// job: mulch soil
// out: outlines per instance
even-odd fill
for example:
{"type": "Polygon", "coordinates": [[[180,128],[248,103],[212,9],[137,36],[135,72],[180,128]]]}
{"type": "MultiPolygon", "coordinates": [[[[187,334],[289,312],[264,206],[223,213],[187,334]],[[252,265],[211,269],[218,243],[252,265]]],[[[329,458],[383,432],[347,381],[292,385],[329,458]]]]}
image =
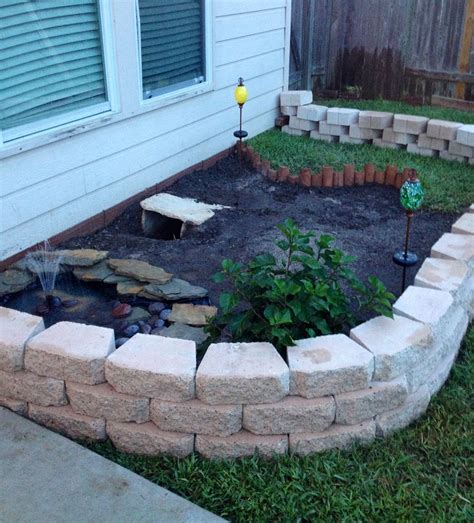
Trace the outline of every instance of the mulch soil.
{"type": "MultiPolygon", "coordinates": [[[[303,231],[313,230],[318,234],[325,233],[334,236],[338,247],[357,258],[352,268],[362,280],[371,274],[380,278],[391,291],[398,295],[400,291],[401,269],[392,263],[393,250],[403,247],[406,217],[400,205],[398,191],[392,187],[377,185],[336,188],[307,188],[294,185],[273,183],[245,163],[240,174],[238,158],[228,157],[207,170],[190,173],[166,190],[178,196],[194,198],[207,203],[217,203],[232,207],[215,213],[214,217],[202,225],[188,230],[181,240],[163,240],[144,237],[141,228],[141,209],[139,204],[132,205],[112,223],[94,234],[73,239],[61,244],[62,248],[91,248],[109,250],[112,257],[141,259],[160,266],[178,277],[208,288],[212,304],[217,302],[223,286],[212,281],[211,276],[220,269],[221,262],[225,257],[246,263],[256,255],[265,252],[279,252],[273,243],[281,236],[275,226],[288,217],[292,217],[303,231]]],[[[412,283],[417,269],[425,257],[429,256],[431,247],[444,232],[448,232],[457,216],[421,211],[415,215],[410,248],[418,254],[420,262],[416,268],[408,270],[408,284],[412,283]]]]}

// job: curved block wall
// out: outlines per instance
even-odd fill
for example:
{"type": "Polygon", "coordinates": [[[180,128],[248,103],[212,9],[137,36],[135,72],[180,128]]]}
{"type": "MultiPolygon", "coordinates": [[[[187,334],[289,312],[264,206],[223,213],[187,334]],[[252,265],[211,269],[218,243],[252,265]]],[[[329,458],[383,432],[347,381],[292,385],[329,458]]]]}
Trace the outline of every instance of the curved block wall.
{"type": "Polygon", "coordinates": [[[115,351],[113,330],[62,321],[45,330],[42,318],[0,307],[0,404],[75,439],[102,440],[109,438],[118,449],[135,454],[185,456],[195,451],[208,458],[233,458],[259,453],[267,457],[288,452],[304,455],[332,448],[347,448],[355,442],[366,443],[406,426],[425,411],[431,398],[447,379],[474,308],[474,206],[453,225],[453,232],[442,235],[418,272],[413,286],[408,287],[394,305],[394,319],[376,317],[352,329],[349,336],[338,334],[302,340],[288,350],[286,363],[270,343],[213,344],[197,368],[195,342],[157,336],[137,334],[115,351]]]}

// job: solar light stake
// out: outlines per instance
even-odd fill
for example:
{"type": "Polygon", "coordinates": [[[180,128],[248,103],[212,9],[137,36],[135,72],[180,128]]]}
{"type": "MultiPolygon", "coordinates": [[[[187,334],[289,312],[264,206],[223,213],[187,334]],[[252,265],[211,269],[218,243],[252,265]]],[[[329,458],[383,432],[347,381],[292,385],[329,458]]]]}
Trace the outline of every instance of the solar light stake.
{"type": "Polygon", "coordinates": [[[400,202],[406,211],[407,221],[406,228],[404,249],[395,252],[393,256],[394,263],[403,267],[401,292],[405,291],[406,281],[406,274],[407,268],[416,265],[418,258],[416,254],[408,250],[411,230],[411,223],[414,216],[414,212],[420,208],[424,197],[424,191],[422,186],[416,175],[416,170],[411,168],[409,178],[402,186],[400,190],[400,202]]]}
{"type": "Polygon", "coordinates": [[[247,99],[248,95],[247,89],[243,82],[243,78],[241,76],[238,80],[238,84],[235,90],[234,95],[235,99],[239,106],[240,114],[240,121],[239,130],[233,133],[235,137],[239,139],[239,175],[241,175],[242,165],[242,139],[248,136],[248,133],[242,129],[242,110],[245,103],[247,99]]]}

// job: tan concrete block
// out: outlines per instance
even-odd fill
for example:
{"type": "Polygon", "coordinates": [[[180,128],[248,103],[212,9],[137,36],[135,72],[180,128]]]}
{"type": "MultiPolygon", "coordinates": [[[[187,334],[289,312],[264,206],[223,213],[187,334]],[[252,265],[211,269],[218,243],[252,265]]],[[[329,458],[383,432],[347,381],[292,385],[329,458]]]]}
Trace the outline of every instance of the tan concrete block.
{"type": "Polygon", "coordinates": [[[124,422],[134,422],[141,423],[149,421],[149,399],[129,395],[116,392],[110,385],[106,383],[92,386],[70,382],[67,385],[67,395],[73,410],[79,414],[115,421],[124,422]]]}
{"type": "Polygon", "coordinates": [[[296,116],[298,107],[294,106],[281,106],[280,109],[281,113],[286,116],[296,116]]]}
{"type": "Polygon", "coordinates": [[[408,385],[405,377],[387,382],[372,382],[368,389],[360,390],[337,395],[335,396],[336,408],[336,424],[353,425],[360,423],[386,411],[394,409],[400,406],[405,402],[408,392],[408,385]]]}
{"type": "Polygon", "coordinates": [[[58,406],[67,404],[64,382],[61,380],[39,376],[33,373],[22,371],[11,373],[0,371],[0,395],[15,399],[34,403],[38,405],[47,406],[58,406]]]}
{"type": "MultiPolygon", "coordinates": [[[[465,156],[458,155],[449,153],[448,151],[440,151],[439,156],[441,158],[444,160],[449,161],[456,161],[463,164],[468,162],[468,158],[465,156]]],[[[469,163],[471,162],[472,158],[469,158],[469,163]]]]}
{"type": "Polygon", "coordinates": [[[353,426],[333,424],[330,428],[322,432],[316,433],[304,433],[290,434],[289,438],[290,452],[297,455],[304,456],[334,448],[343,449],[348,449],[354,444],[367,444],[371,442],[375,439],[375,430],[376,426],[374,421],[370,420],[353,426]]]}
{"type": "Polygon", "coordinates": [[[241,430],[242,426],[242,405],[209,405],[199,400],[195,399],[189,401],[177,403],[154,400],[151,401],[151,420],[162,430],[176,432],[189,432],[217,436],[227,436],[241,430]]]}
{"type": "Polygon", "coordinates": [[[464,156],[462,157],[470,158],[474,156],[474,147],[469,145],[465,145],[460,143],[456,141],[449,141],[448,152],[453,155],[464,156]]]}
{"type": "Polygon", "coordinates": [[[206,353],[198,369],[196,376],[196,389],[198,398],[211,405],[222,404],[272,403],[278,401],[287,395],[289,391],[289,371],[288,367],[271,343],[257,342],[255,343],[225,343],[211,344],[206,353]]]}
{"type": "Polygon", "coordinates": [[[298,129],[306,131],[316,130],[318,126],[317,126],[316,122],[311,121],[299,118],[295,116],[290,116],[289,126],[294,129],[298,129]]]}
{"type": "Polygon", "coordinates": [[[290,90],[284,91],[280,94],[280,106],[299,106],[308,104],[312,104],[313,95],[311,91],[290,90]]]}
{"type": "Polygon", "coordinates": [[[357,139],[370,140],[377,138],[381,138],[384,131],[377,129],[366,128],[355,124],[352,124],[349,129],[349,137],[357,139]]]}
{"type": "Polygon", "coordinates": [[[237,433],[224,438],[202,435],[196,435],[196,451],[204,457],[210,459],[233,459],[257,454],[263,457],[270,458],[276,455],[281,455],[286,453],[288,449],[288,435],[270,435],[262,436],[252,434],[246,431],[241,431],[237,433]]]}
{"type": "Polygon", "coordinates": [[[471,204],[468,210],[469,213],[474,213],[474,204],[471,204]]]}
{"type": "Polygon", "coordinates": [[[403,375],[416,363],[423,359],[433,340],[430,328],[426,325],[401,316],[394,315],[393,319],[383,316],[379,316],[363,323],[351,330],[350,337],[375,355],[375,370],[373,379],[379,381],[388,381],[403,375]]]}
{"type": "MultiPolygon", "coordinates": [[[[327,124],[333,125],[344,126],[348,126],[352,124],[357,124],[359,119],[359,110],[355,109],[347,108],[329,108],[327,112],[327,124]]],[[[326,133],[329,134],[334,134],[332,133],[326,133]]]]}
{"type": "Polygon", "coordinates": [[[474,235],[474,214],[470,213],[466,213],[459,218],[453,225],[451,231],[454,234],[465,234],[474,235]]]}
{"type": "Polygon", "coordinates": [[[341,135],[339,138],[339,142],[341,143],[354,144],[359,144],[357,145],[370,143],[370,140],[367,140],[355,138],[351,138],[350,136],[346,135],[341,135]]]}
{"type": "Polygon", "coordinates": [[[393,122],[393,130],[396,132],[401,132],[415,134],[425,133],[429,119],[425,117],[419,116],[408,115],[400,114],[395,114],[393,122]]]}
{"type": "Polygon", "coordinates": [[[30,338],[44,329],[44,323],[42,318],[8,308],[4,307],[0,307],[0,370],[12,372],[23,369],[25,345],[30,338]]]}
{"type": "Polygon", "coordinates": [[[296,396],[289,396],[277,403],[260,405],[245,405],[243,411],[243,428],[253,433],[261,435],[306,432],[319,432],[324,430],[333,423],[335,416],[335,405],[333,397],[310,399],[303,398],[296,396]]]}
{"type": "Polygon", "coordinates": [[[463,145],[473,147],[474,145],[474,125],[470,124],[466,124],[461,126],[457,129],[456,142],[463,145]]]}
{"type": "Polygon", "coordinates": [[[392,306],[395,313],[429,325],[432,329],[435,335],[445,324],[449,320],[454,308],[454,302],[453,298],[449,292],[414,286],[409,286],[392,306]]]}
{"type": "Polygon", "coordinates": [[[106,358],[115,348],[114,333],[112,329],[70,322],[58,322],[34,337],[27,342],[25,356],[25,369],[40,375],[65,380],[89,384],[97,384],[105,381],[104,367],[106,358]]]}
{"type": "Polygon", "coordinates": [[[118,391],[124,393],[142,397],[157,398],[168,401],[185,401],[193,398],[195,394],[196,348],[193,341],[137,334],[118,349],[106,361],[106,379],[118,391]]]}
{"type": "Polygon", "coordinates": [[[376,427],[377,436],[384,437],[398,430],[407,426],[422,415],[426,410],[430,401],[430,395],[427,385],[421,387],[414,393],[408,396],[404,404],[397,408],[381,414],[375,417],[376,427]]]}
{"type": "Polygon", "coordinates": [[[439,151],[432,149],[419,147],[416,143],[411,143],[407,145],[407,152],[414,154],[416,154],[427,157],[435,157],[439,155],[439,151]]]}
{"type": "Polygon", "coordinates": [[[314,139],[319,140],[325,141],[329,143],[335,143],[338,141],[338,137],[327,134],[323,134],[319,133],[320,132],[315,130],[310,132],[310,138],[314,139]]]}
{"type": "Polygon", "coordinates": [[[366,388],[372,378],[374,367],[374,356],[367,350],[342,334],[337,334],[296,341],[296,345],[287,349],[287,354],[290,370],[291,392],[309,399],[354,390],[366,388]]]}
{"type": "Polygon", "coordinates": [[[281,128],[281,132],[294,136],[306,136],[310,133],[307,131],[305,131],[298,129],[291,128],[289,125],[286,125],[281,128]]]}
{"type": "Polygon", "coordinates": [[[319,133],[322,135],[329,135],[334,136],[349,135],[349,125],[330,124],[322,120],[319,124],[319,133]]]}
{"type": "Polygon", "coordinates": [[[469,270],[465,262],[459,260],[455,260],[436,258],[426,258],[417,273],[414,282],[415,286],[426,287],[449,292],[454,296],[466,280],[468,276],[469,270]]]}
{"type": "Polygon", "coordinates": [[[452,259],[464,261],[469,264],[470,261],[474,259],[474,238],[472,235],[445,233],[441,237],[431,248],[431,256],[435,258],[452,259]]]}
{"type": "Polygon", "coordinates": [[[22,416],[27,416],[28,406],[26,401],[18,400],[3,396],[0,396],[0,406],[5,407],[14,412],[22,416]]]}
{"type": "Polygon", "coordinates": [[[314,104],[307,105],[301,106],[297,108],[297,117],[301,119],[309,120],[314,122],[318,122],[324,120],[326,120],[328,107],[314,104]]]}
{"type": "Polygon", "coordinates": [[[402,149],[405,147],[401,144],[400,144],[392,142],[388,142],[381,139],[374,139],[372,144],[377,147],[383,148],[394,149],[402,149]]]}
{"type": "Polygon", "coordinates": [[[142,424],[128,423],[123,423],[107,421],[107,433],[115,447],[121,451],[134,454],[155,456],[158,455],[168,455],[176,457],[184,457],[192,453],[194,449],[194,435],[174,432],[167,432],[160,430],[151,422],[142,424]]]}
{"type": "Polygon", "coordinates": [[[359,116],[359,126],[364,128],[368,128],[378,130],[382,130],[393,125],[393,113],[377,111],[360,111],[359,116]]]}
{"type": "Polygon", "coordinates": [[[30,402],[28,410],[28,416],[38,423],[58,432],[74,439],[98,441],[102,441],[107,438],[105,428],[105,420],[81,415],[74,412],[70,406],[54,407],[44,407],[35,405],[30,402]]]}
{"type": "Polygon", "coordinates": [[[430,137],[443,140],[455,140],[458,128],[462,126],[462,124],[457,122],[452,122],[440,120],[430,119],[427,125],[427,129],[426,134],[430,137]]]}
{"type": "Polygon", "coordinates": [[[396,132],[391,128],[384,128],[382,136],[382,140],[386,142],[391,142],[404,145],[410,144],[416,142],[418,135],[411,134],[404,132],[396,132]]]}

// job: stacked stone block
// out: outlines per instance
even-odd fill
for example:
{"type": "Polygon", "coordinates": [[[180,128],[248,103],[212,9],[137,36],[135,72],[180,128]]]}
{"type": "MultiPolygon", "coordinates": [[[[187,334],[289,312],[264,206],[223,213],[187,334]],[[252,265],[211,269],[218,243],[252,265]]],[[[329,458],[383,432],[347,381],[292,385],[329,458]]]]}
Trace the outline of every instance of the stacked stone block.
{"type": "Polygon", "coordinates": [[[404,149],[411,153],[432,157],[440,157],[446,160],[457,161],[474,165],[474,125],[464,125],[460,123],[440,120],[419,116],[396,114],[380,111],[363,111],[347,108],[333,108],[312,104],[311,91],[287,91],[280,94],[281,113],[289,118],[289,122],[284,124],[280,119],[277,125],[287,134],[298,136],[309,136],[314,139],[335,143],[360,144],[371,144],[381,148],[404,149]]]}
{"type": "Polygon", "coordinates": [[[73,438],[99,441],[109,438],[116,447],[125,452],[148,455],[166,454],[183,457],[195,451],[207,458],[235,458],[255,454],[270,457],[288,452],[304,455],[332,448],[348,448],[355,443],[365,444],[406,426],[425,412],[431,398],[447,379],[469,321],[474,312],[474,243],[472,206],[433,247],[431,258],[426,258],[415,279],[415,285],[407,288],[394,305],[394,318],[376,317],[352,329],[349,336],[338,334],[300,340],[287,350],[287,363],[270,343],[221,343],[211,345],[197,369],[195,342],[138,334],[115,351],[112,330],[63,321],[45,330],[41,318],[0,307],[0,405],[73,438]]]}

